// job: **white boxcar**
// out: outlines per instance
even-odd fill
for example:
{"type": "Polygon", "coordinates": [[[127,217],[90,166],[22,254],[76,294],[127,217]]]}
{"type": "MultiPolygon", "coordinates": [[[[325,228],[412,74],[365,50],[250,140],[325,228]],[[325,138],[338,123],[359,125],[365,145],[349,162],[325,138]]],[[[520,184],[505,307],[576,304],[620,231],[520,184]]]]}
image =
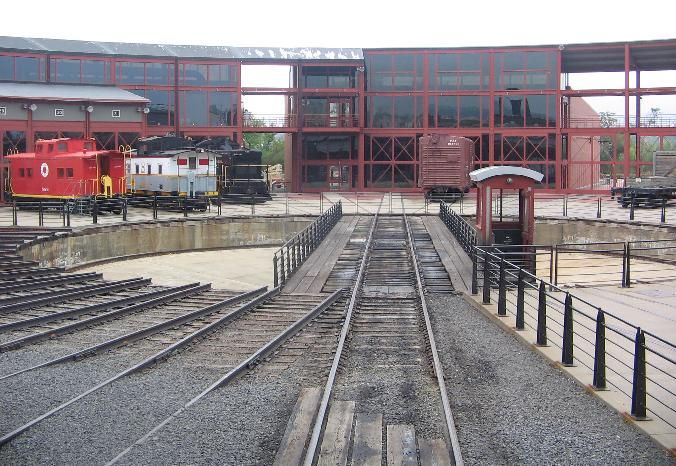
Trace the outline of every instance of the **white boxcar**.
{"type": "Polygon", "coordinates": [[[180,149],[160,152],[149,155],[133,156],[127,160],[127,188],[131,193],[165,194],[185,196],[208,195],[217,195],[217,179],[216,166],[219,154],[201,149],[180,149]]]}

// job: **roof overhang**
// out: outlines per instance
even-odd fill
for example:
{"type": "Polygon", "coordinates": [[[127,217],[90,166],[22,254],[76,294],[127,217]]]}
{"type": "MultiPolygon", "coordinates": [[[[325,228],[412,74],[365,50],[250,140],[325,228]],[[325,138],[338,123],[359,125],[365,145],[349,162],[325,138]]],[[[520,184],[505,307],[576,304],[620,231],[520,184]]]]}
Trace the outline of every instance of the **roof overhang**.
{"type": "Polygon", "coordinates": [[[480,182],[493,177],[506,175],[513,176],[521,176],[532,179],[537,182],[541,182],[544,177],[543,174],[533,170],[525,168],[513,166],[496,166],[486,167],[470,172],[470,179],[475,182],[480,182]]]}
{"type": "Polygon", "coordinates": [[[75,102],[120,103],[139,104],[147,104],[149,100],[128,91],[112,86],[73,85],[30,83],[18,83],[0,82],[0,98],[7,99],[37,100],[44,101],[75,102]]]}

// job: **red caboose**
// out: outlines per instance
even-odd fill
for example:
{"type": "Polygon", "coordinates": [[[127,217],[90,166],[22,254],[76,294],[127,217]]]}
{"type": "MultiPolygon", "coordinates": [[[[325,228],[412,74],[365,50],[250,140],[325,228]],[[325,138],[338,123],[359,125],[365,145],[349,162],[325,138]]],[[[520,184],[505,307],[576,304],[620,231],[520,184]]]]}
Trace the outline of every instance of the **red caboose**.
{"type": "Polygon", "coordinates": [[[35,143],[35,153],[20,153],[7,156],[10,161],[10,187],[14,197],[29,198],[73,198],[95,196],[111,197],[125,192],[124,154],[117,151],[97,150],[94,139],[65,139],[40,140],[35,143]]]}

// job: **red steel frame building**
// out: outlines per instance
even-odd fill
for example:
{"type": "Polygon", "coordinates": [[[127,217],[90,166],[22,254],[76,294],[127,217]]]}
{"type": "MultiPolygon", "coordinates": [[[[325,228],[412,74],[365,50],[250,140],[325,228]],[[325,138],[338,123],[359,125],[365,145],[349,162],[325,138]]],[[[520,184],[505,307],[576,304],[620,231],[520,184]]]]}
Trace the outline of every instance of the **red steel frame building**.
{"type": "Polygon", "coordinates": [[[656,150],[676,140],[676,117],[648,118],[639,101],[643,95],[676,95],[676,86],[644,89],[640,84],[641,71],[676,70],[676,40],[520,47],[417,49],[249,49],[105,43],[0,37],[0,81],[113,85],[150,99],[150,112],[142,125],[103,123],[12,121],[0,116],[1,154],[16,150],[30,150],[36,139],[74,135],[96,138],[100,146],[111,148],[131,143],[141,136],[175,133],[197,139],[224,135],[240,142],[246,132],[287,133],[286,175],[292,191],[325,191],[331,189],[361,191],[417,191],[419,157],[416,141],[421,134],[436,132],[465,136],[475,141],[476,168],[502,163],[532,168],[544,174],[543,187],[552,192],[599,192],[630,177],[650,174],[651,154],[641,154],[643,138],[657,138],[656,150]],[[291,87],[269,88],[241,87],[241,66],[256,64],[289,65],[291,87]],[[577,90],[566,87],[567,73],[624,72],[624,87],[612,89],[577,90]],[[286,113],[264,117],[243,113],[242,95],[285,96],[286,113]],[[614,96],[624,99],[626,116],[603,120],[580,98],[591,96],[614,96]]]}

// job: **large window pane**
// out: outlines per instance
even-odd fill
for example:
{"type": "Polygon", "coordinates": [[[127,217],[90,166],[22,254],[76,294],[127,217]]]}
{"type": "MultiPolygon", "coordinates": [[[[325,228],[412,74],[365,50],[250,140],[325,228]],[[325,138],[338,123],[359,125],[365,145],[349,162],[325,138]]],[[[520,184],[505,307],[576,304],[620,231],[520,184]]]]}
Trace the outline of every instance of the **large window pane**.
{"type": "Polygon", "coordinates": [[[458,127],[457,112],[457,96],[440,96],[438,99],[438,113],[437,117],[438,121],[438,127],[458,127]]]}
{"type": "Polygon", "coordinates": [[[15,57],[15,79],[19,81],[44,81],[44,59],[29,57],[15,57]]]}
{"type": "Polygon", "coordinates": [[[90,84],[105,84],[110,83],[110,63],[105,61],[95,60],[82,60],[82,82],[90,84]]]}
{"type": "Polygon", "coordinates": [[[81,72],[80,67],[81,65],[80,60],[72,59],[51,59],[51,68],[50,72],[52,82],[81,83],[81,72]]]}
{"type": "Polygon", "coordinates": [[[188,85],[201,86],[206,85],[207,81],[208,71],[207,65],[199,64],[183,64],[182,67],[181,77],[180,81],[182,85],[188,85]]]}
{"type": "Polygon", "coordinates": [[[14,65],[14,57],[8,56],[0,56],[0,80],[11,80],[15,77],[13,75],[14,65]]]}
{"type": "Polygon", "coordinates": [[[208,66],[209,85],[234,86],[237,86],[237,76],[236,67],[234,66],[223,64],[213,64],[208,66]]]}
{"type": "Polygon", "coordinates": [[[208,110],[207,108],[208,96],[206,91],[182,91],[181,94],[182,112],[181,125],[186,126],[207,126],[208,122],[208,110]]]}
{"type": "Polygon", "coordinates": [[[371,119],[370,117],[372,127],[379,128],[387,128],[392,127],[392,121],[393,117],[392,112],[392,97],[382,96],[375,96],[370,98],[369,112],[371,115],[371,119]]]}
{"type": "Polygon", "coordinates": [[[480,96],[460,96],[460,127],[479,127],[481,122],[480,115],[480,96]]]}
{"type": "Polygon", "coordinates": [[[166,64],[160,63],[146,63],[146,83],[149,84],[165,85],[170,84],[169,75],[173,75],[173,65],[166,64]]]}
{"type": "Polygon", "coordinates": [[[144,63],[130,62],[117,62],[117,82],[124,84],[144,84],[144,63]]]}
{"type": "Polygon", "coordinates": [[[172,126],[175,124],[174,119],[174,111],[175,113],[173,94],[167,91],[148,90],[146,93],[146,98],[150,99],[150,111],[147,117],[147,125],[152,126],[167,125],[172,126]]]}
{"type": "Polygon", "coordinates": [[[236,108],[234,94],[226,92],[209,92],[209,99],[210,103],[209,108],[209,126],[233,126],[235,120],[236,108]]]}

